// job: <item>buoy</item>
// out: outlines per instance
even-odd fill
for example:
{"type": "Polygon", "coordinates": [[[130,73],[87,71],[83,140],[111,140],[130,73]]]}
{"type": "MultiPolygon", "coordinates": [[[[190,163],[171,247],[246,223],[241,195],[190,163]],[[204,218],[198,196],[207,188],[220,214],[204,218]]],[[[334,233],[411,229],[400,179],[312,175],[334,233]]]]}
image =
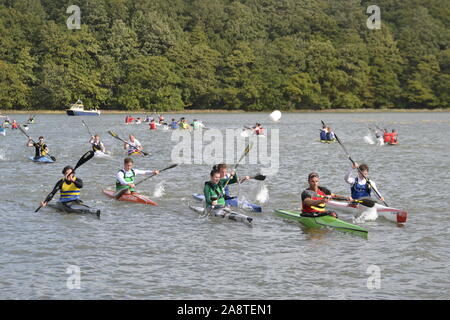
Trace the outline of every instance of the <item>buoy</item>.
{"type": "Polygon", "coordinates": [[[274,111],[270,114],[271,121],[272,120],[275,122],[279,121],[281,117],[281,112],[278,110],[276,110],[274,111]]]}

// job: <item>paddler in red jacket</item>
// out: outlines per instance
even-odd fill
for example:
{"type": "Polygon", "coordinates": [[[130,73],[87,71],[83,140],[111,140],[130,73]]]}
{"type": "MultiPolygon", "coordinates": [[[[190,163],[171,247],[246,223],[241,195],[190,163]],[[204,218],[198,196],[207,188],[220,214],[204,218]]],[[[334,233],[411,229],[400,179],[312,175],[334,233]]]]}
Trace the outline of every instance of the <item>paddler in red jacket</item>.
{"type": "Polygon", "coordinates": [[[333,216],[337,218],[337,214],[335,212],[326,210],[326,204],[330,199],[334,197],[347,198],[348,201],[352,201],[352,197],[345,197],[334,194],[330,192],[327,188],[319,186],[319,175],[314,172],[308,175],[308,179],[309,187],[303,191],[301,195],[302,201],[302,212],[301,216],[308,217],[313,217],[329,215],[333,216]]]}

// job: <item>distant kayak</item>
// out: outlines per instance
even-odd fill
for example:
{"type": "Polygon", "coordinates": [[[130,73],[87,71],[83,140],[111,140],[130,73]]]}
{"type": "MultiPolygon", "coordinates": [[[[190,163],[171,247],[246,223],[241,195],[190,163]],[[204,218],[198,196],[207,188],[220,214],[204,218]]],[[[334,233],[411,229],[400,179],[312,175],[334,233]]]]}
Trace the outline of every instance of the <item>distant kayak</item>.
{"type": "Polygon", "coordinates": [[[6,130],[2,127],[0,127],[0,135],[1,135],[5,136],[6,134],[6,130]]]}
{"type": "Polygon", "coordinates": [[[37,158],[36,158],[32,156],[30,156],[29,159],[35,162],[44,163],[51,163],[56,162],[51,159],[51,158],[44,156],[37,158]]]}
{"type": "Polygon", "coordinates": [[[133,151],[131,152],[127,152],[128,156],[132,156],[130,155],[137,156],[143,156],[143,154],[141,152],[137,151],[133,151]]]}
{"type": "MultiPolygon", "coordinates": [[[[223,208],[220,208],[211,210],[211,215],[217,217],[239,222],[242,222],[248,225],[251,225],[252,223],[253,218],[237,212],[232,211],[228,208],[227,207],[223,208]]],[[[204,208],[202,207],[189,205],[189,208],[194,211],[200,214],[204,214],[204,208]]]]}
{"type": "Polygon", "coordinates": [[[83,204],[84,203],[77,202],[73,202],[66,205],[60,202],[52,203],[48,204],[48,206],[55,209],[66,213],[87,214],[95,214],[99,219],[101,211],[83,204]]]}
{"type": "MultiPolygon", "coordinates": [[[[236,207],[242,208],[242,209],[255,212],[262,212],[262,207],[256,204],[253,204],[247,201],[238,201],[237,197],[232,197],[234,198],[228,199],[225,202],[227,206],[236,207]]],[[[203,194],[192,194],[193,198],[198,201],[204,201],[204,198],[205,199],[203,194]]]]}
{"type": "Polygon", "coordinates": [[[333,143],[338,141],[335,139],[331,140],[319,140],[319,142],[324,143],[333,143]]]}
{"type": "Polygon", "coordinates": [[[297,211],[288,210],[280,209],[276,209],[275,212],[278,215],[284,218],[293,220],[297,221],[307,228],[323,228],[336,229],[337,231],[354,234],[363,238],[366,239],[368,238],[368,231],[360,226],[354,225],[333,217],[328,215],[324,216],[314,217],[305,217],[301,216],[301,212],[297,211]]]}
{"type": "MultiPolygon", "coordinates": [[[[127,201],[132,202],[149,205],[157,206],[156,202],[155,202],[149,198],[137,193],[132,193],[134,194],[125,194],[121,196],[118,200],[121,201],[127,201]]],[[[103,189],[102,192],[106,195],[111,198],[115,198],[114,195],[115,195],[115,191],[108,189],[103,189]]]]}

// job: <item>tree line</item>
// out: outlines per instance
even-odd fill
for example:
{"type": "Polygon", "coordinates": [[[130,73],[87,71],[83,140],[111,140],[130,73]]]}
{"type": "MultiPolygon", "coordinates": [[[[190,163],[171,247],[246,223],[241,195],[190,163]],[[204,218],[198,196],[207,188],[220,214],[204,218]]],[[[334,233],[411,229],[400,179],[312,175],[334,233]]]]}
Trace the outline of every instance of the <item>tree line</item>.
{"type": "Polygon", "coordinates": [[[381,12],[381,29],[368,29],[366,22],[370,15],[366,11],[371,2],[364,0],[77,0],[0,0],[0,109],[40,109],[63,110],[78,99],[82,99],[86,107],[114,110],[174,111],[188,109],[213,109],[257,111],[277,109],[284,110],[346,108],[450,108],[450,2],[438,0],[376,0],[381,12]],[[71,4],[80,7],[81,29],[69,29],[66,22],[71,15],[65,11],[71,4]]]}

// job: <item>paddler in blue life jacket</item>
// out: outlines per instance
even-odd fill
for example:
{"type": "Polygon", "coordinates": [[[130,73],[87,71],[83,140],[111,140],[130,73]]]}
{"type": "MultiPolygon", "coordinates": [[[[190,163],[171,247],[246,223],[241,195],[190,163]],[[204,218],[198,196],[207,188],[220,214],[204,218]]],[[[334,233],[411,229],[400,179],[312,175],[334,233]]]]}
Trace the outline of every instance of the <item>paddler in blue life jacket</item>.
{"type": "Polygon", "coordinates": [[[129,194],[135,192],[135,187],[134,180],[136,175],[139,174],[148,175],[153,174],[157,175],[161,172],[158,170],[145,170],[133,169],[133,159],[128,157],[124,159],[124,165],[123,169],[119,170],[116,175],[116,192],[122,192],[123,189],[129,189],[121,194],[129,194]]]}
{"type": "Polygon", "coordinates": [[[84,205],[80,197],[80,190],[83,186],[83,182],[81,179],[74,176],[73,168],[71,166],[67,166],[63,168],[62,173],[65,176],[57,182],[49,195],[46,198],[40,205],[44,208],[52,199],[58,190],[60,193],[60,198],[57,203],[68,209],[75,208],[86,213],[95,213],[99,218],[100,214],[100,210],[93,209],[88,206],[84,205]]]}
{"type": "Polygon", "coordinates": [[[48,154],[49,150],[47,146],[44,142],[44,138],[45,137],[41,136],[37,139],[40,141],[36,143],[34,142],[33,142],[31,138],[28,140],[27,145],[29,147],[35,147],[35,155],[34,159],[36,159],[36,160],[42,157],[44,157],[48,154]]]}
{"type": "Polygon", "coordinates": [[[172,129],[176,129],[180,128],[178,127],[178,123],[173,117],[172,120],[169,126],[171,130],[172,129]]]}
{"type": "Polygon", "coordinates": [[[93,151],[95,152],[100,151],[104,153],[106,152],[106,151],[105,147],[98,134],[97,134],[93,136],[92,136],[89,142],[90,143],[91,143],[93,151]]]}
{"type": "MultiPolygon", "coordinates": [[[[238,179],[237,175],[234,171],[229,174],[227,173],[228,165],[223,163],[214,166],[213,169],[214,170],[218,171],[220,174],[220,179],[226,179],[226,180],[233,176],[233,177],[228,184],[225,188],[224,191],[225,192],[224,196],[225,200],[230,200],[236,197],[230,196],[229,186],[228,185],[232,183],[230,182],[235,179],[237,183],[238,179]]],[[[250,176],[246,176],[241,179],[240,183],[250,179],[250,176]]]]}
{"type": "Polygon", "coordinates": [[[321,130],[320,128],[320,140],[324,140],[323,141],[327,140],[327,128],[324,124],[321,130]]]}
{"type": "MultiPolygon", "coordinates": [[[[371,198],[372,188],[376,190],[380,194],[378,190],[374,181],[370,179],[371,188],[364,177],[368,177],[369,169],[368,165],[364,163],[360,165],[356,163],[351,167],[346,174],[344,178],[347,183],[351,185],[351,194],[352,198],[356,200],[363,198],[371,198]],[[354,171],[359,168],[357,175],[357,177],[353,177],[354,171]]],[[[382,197],[378,200],[384,201],[384,197],[382,197]]],[[[374,192],[375,196],[378,193],[374,192]]]]}
{"type": "Polygon", "coordinates": [[[333,131],[332,131],[330,127],[327,127],[326,140],[329,141],[333,141],[335,140],[335,136],[333,131]]]}

